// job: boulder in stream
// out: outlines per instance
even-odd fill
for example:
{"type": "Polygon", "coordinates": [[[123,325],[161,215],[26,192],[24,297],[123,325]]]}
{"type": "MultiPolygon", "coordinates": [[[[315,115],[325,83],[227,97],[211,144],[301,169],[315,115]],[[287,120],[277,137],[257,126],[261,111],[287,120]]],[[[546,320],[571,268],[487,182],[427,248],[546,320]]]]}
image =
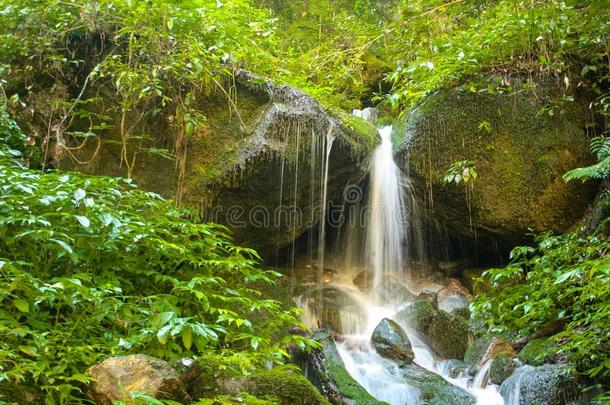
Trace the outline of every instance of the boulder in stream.
{"type": "Polygon", "coordinates": [[[416,365],[412,364],[403,368],[403,374],[405,382],[410,386],[419,390],[421,403],[429,405],[474,405],[477,399],[471,394],[465,390],[450,383],[442,377],[416,365]]]}
{"type": "Polygon", "coordinates": [[[371,344],[379,355],[399,363],[400,365],[413,363],[414,355],[410,342],[404,330],[394,321],[385,317],[377,326],[374,331],[371,338],[371,344]]]}
{"type": "Polygon", "coordinates": [[[447,285],[437,292],[438,305],[438,309],[443,310],[449,313],[461,316],[467,319],[470,317],[469,305],[472,300],[472,297],[468,290],[456,279],[452,278],[447,280],[447,285]]]}
{"type": "Polygon", "coordinates": [[[331,403],[338,405],[348,404],[369,405],[387,405],[386,403],[378,400],[372,396],[354,379],[349,374],[333,340],[332,335],[330,331],[319,331],[312,337],[321,344],[321,349],[313,350],[307,353],[301,352],[296,353],[293,360],[304,369],[307,377],[324,395],[331,403]]]}
{"type": "Polygon", "coordinates": [[[513,358],[517,356],[510,342],[505,339],[493,336],[487,336],[477,339],[474,343],[465,353],[464,360],[468,367],[468,373],[472,376],[476,375],[483,367],[488,362],[498,356],[503,355],[513,358]]]}
{"type": "Polygon", "coordinates": [[[549,364],[538,367],[528,366],[524,366],[518,369],[508,378],[503,382],[500,388],[500,392],[507,404],[531,405],[562,405],[570,403],[579,399],[580,392],[577,380],[574,371],[571,367],[558,365],[552,365],[549,364]]]}
{"type": "Polygon", "coordinates": [[[101,363],[88,369],[87,374],[94,380],[89,395],[97,404],[110,405],[116,401],[129,400],[131,393],[139,392],[155,398],[186,402],[191,399],[186,392],[185,387],[177,371],[167,362],[145,355],[137,354],[125,356],[108,358],[101,363]]]}
{"type": "Polygon", "coordinates": [[[469,343],[469,329],[467,321],[461,316],[453,315],[441,310],[437,310],[427,301],[417,301],[397,314],[398,318],[407,323],[432,350],[445,359],[463,359],[469,343]]]}
{"type": "Polygon", "coordinates": [[[517,369],[518,365],[514,358],[504,354],[502,354],[493,358],[489,370],[489,380],[492,384],[501,385],[505,380],[511,376],[513,372],[517,369]]]}

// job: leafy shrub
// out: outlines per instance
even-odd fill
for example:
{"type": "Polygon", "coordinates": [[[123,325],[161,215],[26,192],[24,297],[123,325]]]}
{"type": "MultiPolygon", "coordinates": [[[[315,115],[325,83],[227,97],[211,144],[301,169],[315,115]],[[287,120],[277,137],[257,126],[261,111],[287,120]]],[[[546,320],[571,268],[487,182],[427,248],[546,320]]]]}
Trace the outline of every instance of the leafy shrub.
{"type": "Polygon", "coordinates": [[[482,277],[491,282],[491,291],[477,296],[473,304],[474,316],[487,322],[493,332],[507,333],[516,331],[523,336],[539,330],[551,322],[561,319],[565,325],[564,330],[554,337],[560,345],[554,350],[567,354],[568,358],[576,364],[580,371],[591,377],[607,382],[610,375],[610,335],[608,331],[610,320],[610,240],[604,235],[582,236],[575,232],[559,236],[544,234],[538,237],[536,247],[517,247],[511,253],[512,262],[505,268],[492,269],[484,273],[482,277]]]}
{"type": "Polygon", "coordinates": [[[226,362],[248,370],[269,361],[281,363],[287,355],[284,347],[292,342],[304,347],[310,342],[297,336],[277,333],[299,323],[296,309],[284,310],[279,302],[263,298],[255,285],[272,287],[279,274],[259,268],[257,252],[233,245],[223,226],[197,223],[194,211],[175,209],[172,202],[138,189],[128,180],[58,172],[45,173],[26,169],[14,160],[19,151],[0,144],[0,327],[0,383],[19,383],[38,387],[49,401],[72,402],[81,396],[88,379],[84,372],[87,367],[108,356],[132,352],[145,353],[165,359],[201,354],[211,350],[221,354],[226,362]]]}

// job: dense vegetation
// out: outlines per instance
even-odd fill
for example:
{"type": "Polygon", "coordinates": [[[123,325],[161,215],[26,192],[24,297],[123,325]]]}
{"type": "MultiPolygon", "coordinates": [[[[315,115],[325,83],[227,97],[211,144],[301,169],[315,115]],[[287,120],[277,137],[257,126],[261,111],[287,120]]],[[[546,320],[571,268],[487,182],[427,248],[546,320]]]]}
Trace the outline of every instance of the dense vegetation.
{"type": "MultiPolygon", "coordinates": [[[[127,179],[143,153],[174,160],[181,177],[189,138],[208,123],[198,106],[210,93],[220,93],[228,108],[239,116],[233,76],[238,66],[305,90],[331,110],[343,110],[375,104],[394,116],[407,112],[429,94],[443,88],[506,94],[516,91],[535,91],[538,78],[556,82],[560,93],[540,114],[561,114],[563,106],[585,96],[596,118],[589,128],[597,164],[566,173],[565,180],[607,181],[610,170],[610,145],[607,122],[610,111],[610,21],[608,0],[454,0],[338,0],[334,1],[224,0],[142,1],[120,0],[0,0],[0,361],[0,384],[35,385],[54,403],[81,399],[87,379],[84,369],[111,354],[137,352],[170,359],[185,355],[220,357],[226,366],[249,371],[269,360],[283,362],[287,343],[307,345],[310,341],[274,333],[298,323],[297,313],[261,296],[260,288],[273,284],[279,275],[260,269],[256,252],[233,245],[226,229],[217,225],[200,223],[196,213],[137,188],[128,180],[49,170],[65,158],[78,160],[77,151],[89,142],[118,142],[127,179]],[[168,129],[163,149],[138,124],[145,121],[168,129]],[[104,139],[112,131],[118,138],[104,139]]],[[[488,271],[492,290],[477,297],[474,310],[494,331],[520,338],[560,319],[564,328],[555,338],[557,351],[565,353],[592,382],[610,381],[610,303],[608,223],[589,231],[538,236],[536,248],[517,248],[508,267],[488,271]]],[[[447,182],[476,180],[476,162],[462,159],[449,168],[447,182]]]]}
{"type": "Polygon", "coordinates": [[[169,359],[195,355],[219,358],[219,365],[248,371],[269,361],[282,363],[287,355],[285,349],[290,342],[305,345],[309,341],[281,332],[298,323],[296,310],[283,308],[281,303],[261,297],[260,288],[274,283],[279,274],[259,269],[256,252],[232,245],[225,229],[217,225],[196,223],[193,211],[174,209],[173,204],[156,195],[139,190],[129,181],[118,178],[92,177],[76,173],[40,172],[23,168],[28,152],[13,148],[26,139],[13,122],[2,115],[0,161],[0,337],[0,402],[19,390],[37,387],[45,396],[47,403],[67,403],[82,397],[88,380],[85,369],[111,355],[136,352],[169,359]]]}

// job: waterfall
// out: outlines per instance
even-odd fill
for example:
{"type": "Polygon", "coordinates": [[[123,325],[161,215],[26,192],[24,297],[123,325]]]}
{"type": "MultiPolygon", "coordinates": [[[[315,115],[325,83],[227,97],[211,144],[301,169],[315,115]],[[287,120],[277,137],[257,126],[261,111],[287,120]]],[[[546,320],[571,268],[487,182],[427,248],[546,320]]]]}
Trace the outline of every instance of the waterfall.
{"type": "MultiPolygon", "coordinates": [[[[402,369],[395,363],[378,355],[371,342],[372,332],[383,318],[393,319],[406,331],[415,356],[414,363],[430,372],[440,375],[449,383],[467,390],[477,398],[479,404],[499,405],[504,404],[495,386],[484,386],[483,381],[486,369],[474,388],[467,377],[449,378],[442,361],[427,345],[397,314],[411,303],[416,289],[410,276],[411,261],[425,259],[421,220],[411,182],[400,170],[393,158],[392,126],[379,128],[380,143],[371,158],[366,197],[353,203],[349,215],[356,216],[355,223],[348,221],[347,232],[340,234],[346,239],[335,263],[341,271],[329,283],[321,281],[326,259],[326,184],[328,180],[330,154],[334,138],[328,136],[320,139],[320,160],[319,171],[322,184],[320,199],[322,211],[318,237],[318,286],[294,299],[303,310],[303,321],[311,327],[332,325],[334,330],[342,335],[335,343],[348,373],[373,396],[392,405],[418,404],[422,402],[419,390],[406,382],[402,369]],[[327,294],[332,295],[335,306],[328,311],[323,308],[327,294]],[[334,315],[332,320],[323,318],[334,315]]],[[[354,112],[361,117],[373,115],[366,110],[354,112]]]]}
{"type": "Polygon", "coordinates": [[[403,182],[401,173],[393,158],[391,136],[393,127],[387,126],[379,130],[381,143],[375,151],[372,160],[370,169],[369,220],[367,227],[365,250],[373,277],[373,294],[382,301],[387,301],[387,281],[390,274],[402,274],[404,262],[403,252],[405,244],[405,218],[403,194],[403,182]]]}

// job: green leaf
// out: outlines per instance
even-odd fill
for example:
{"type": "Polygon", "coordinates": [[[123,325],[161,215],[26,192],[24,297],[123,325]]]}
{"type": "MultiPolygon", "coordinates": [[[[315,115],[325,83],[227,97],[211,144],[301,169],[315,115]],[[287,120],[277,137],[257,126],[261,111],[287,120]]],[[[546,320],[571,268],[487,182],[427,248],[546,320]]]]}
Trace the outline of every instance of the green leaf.
{"type": "Polygon", "coordinates": [[[75,217],[77,220],[83,227],[88,228],[89,228],[91,224],[89,219],[88,218],[84,216],[76,215],[75,217]]]}
{"type": "Polygon", "coordinates": [[[13,302],[14,305],[20,312],[25,313],[29,313],[29,303],[27,300],[23,299],[15,299],[13,302]]]}
{"type": "Polygon", "coordinates": [[[188,350],[190,350],[192,343],[192,330],[190,327],[186,327],[182,329],[182,335],[181,333],[182,340],[184,347],[188,350]]]}

